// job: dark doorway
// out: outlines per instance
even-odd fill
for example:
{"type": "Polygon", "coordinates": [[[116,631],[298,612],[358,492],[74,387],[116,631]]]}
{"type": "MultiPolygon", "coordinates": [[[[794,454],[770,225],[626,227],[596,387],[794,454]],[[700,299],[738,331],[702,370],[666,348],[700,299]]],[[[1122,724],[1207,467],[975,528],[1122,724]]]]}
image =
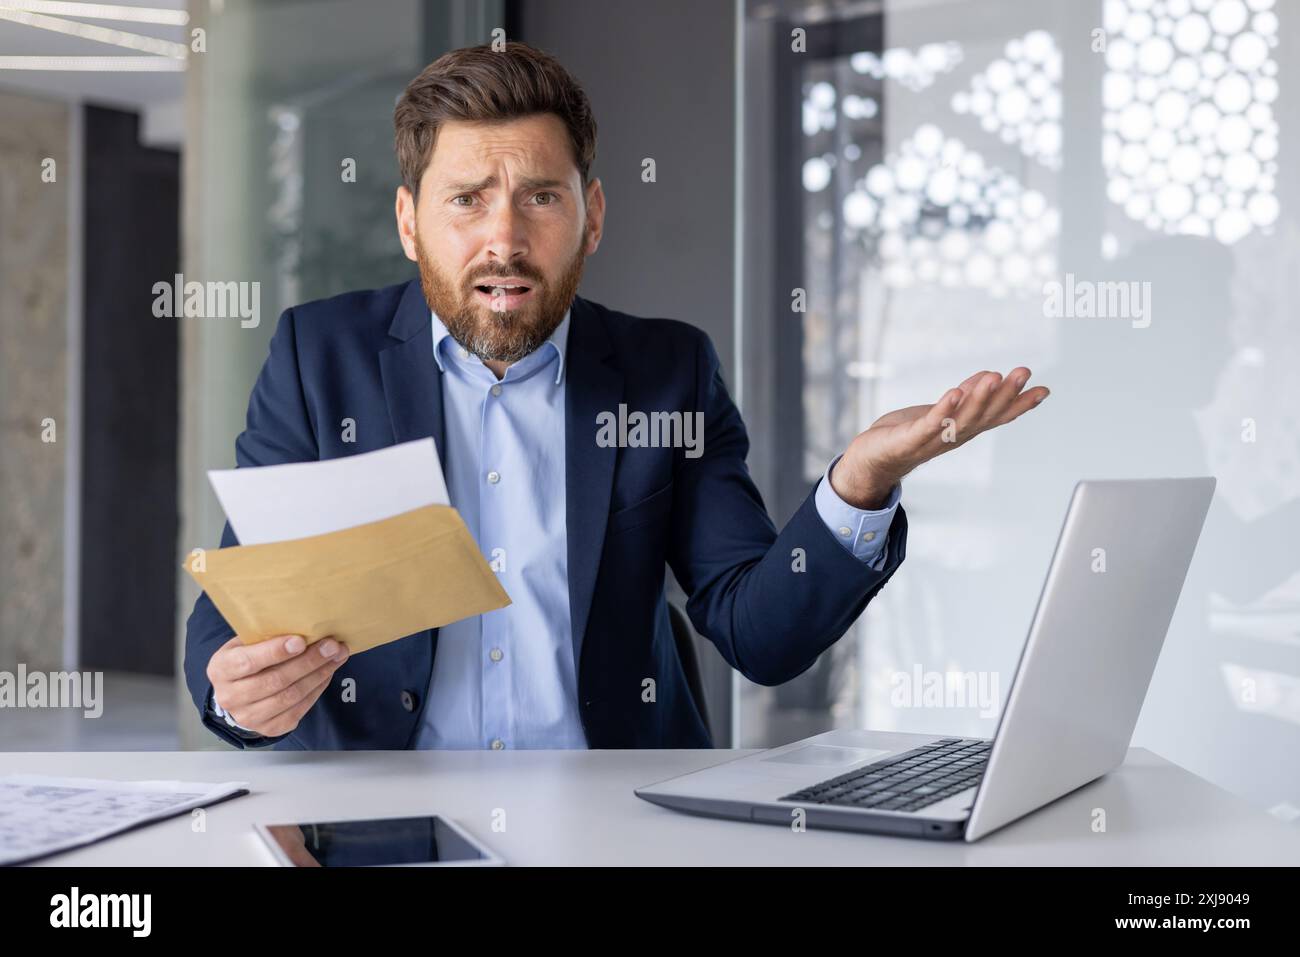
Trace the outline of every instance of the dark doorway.
{"type": "Polygon", "coordinates": [[[81,668],[173,675],[178,521],[178,320],[153,317],[154,283],[172,283],[179,268],[179,153],[140,145],[138,114],[88,105],[84,115],[84,264],[80,642],[81,668]]]}

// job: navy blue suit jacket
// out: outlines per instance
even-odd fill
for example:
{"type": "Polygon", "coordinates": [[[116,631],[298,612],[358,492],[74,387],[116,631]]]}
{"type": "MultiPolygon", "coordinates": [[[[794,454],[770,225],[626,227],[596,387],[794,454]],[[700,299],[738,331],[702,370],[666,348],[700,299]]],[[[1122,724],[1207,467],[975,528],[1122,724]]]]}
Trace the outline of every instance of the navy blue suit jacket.
{"type": "MultiPolygon", "coordinates": [[[[879,572],[853,557],[828,530],[816,509],[812,491],[783,530],[776,532],[745,464],[749,441],[740,414],[726,391],[714,349],[705,333],[679,321],[633,317],[577,297],[572,304],[566,363],[566,484],[569,597],[578,668],[578,706],[590,748],[711,747],[710,736],[693,701],[675,648],[664,593],[666,564],[688,595],[687,615],[732,666],[757,684],[776,685],[796,677],[845,632],[905,558],[906,514],[899,506],[889,532],[886,563],[879,572]],[[596,441],[598,412],[617,412],[621,402],[631,411],[704,412],[703,455],[688,459],[681,448],[602,448],[596,441]],[[655,702],[642,701],[644,679],[656,679],[655,702]]],[[[383,289],[346,294],[289,309],[282,315],[249,403],[246,429],[236,440],[239,467],[336,458],[432,435],[444,463],[460,451],[446,446],[443,433],[441,375],[432,355],[430,311],[417,280],[383,289]],[[343,442],[344,418],[356,420],[355,442],[343,442]]],[[[424,631],[353,656],[336,672],[331,685],[291,734],[250,743],[300,749],[400,749],[411,748],[423,711],[439,634],[424,631]],[[343,702],[340,681],[356,678],[356,701],[343,702]]],[[[208,728],[239,747],[250,745],[206,712],[209,657],[234,634],[205,594],[188,620],[185,671],[190,692],[208,728]]],[[[227,525],[221,545],[238,544],[227,525]]]]}

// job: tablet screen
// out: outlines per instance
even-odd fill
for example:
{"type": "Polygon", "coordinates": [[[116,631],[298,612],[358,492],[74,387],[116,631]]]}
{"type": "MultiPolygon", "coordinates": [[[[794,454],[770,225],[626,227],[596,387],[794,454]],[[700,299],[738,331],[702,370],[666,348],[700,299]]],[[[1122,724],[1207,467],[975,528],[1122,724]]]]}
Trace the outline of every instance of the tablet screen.
{"type": "Polygon", "coordinates": [[[292,864],[306,867],[407,865],[477,861],[484,860],[487,856],[479,847],[468,841],[437,816],[327,822],[296,825],[274,825],[265,828],[271,839],[292,864]]]}

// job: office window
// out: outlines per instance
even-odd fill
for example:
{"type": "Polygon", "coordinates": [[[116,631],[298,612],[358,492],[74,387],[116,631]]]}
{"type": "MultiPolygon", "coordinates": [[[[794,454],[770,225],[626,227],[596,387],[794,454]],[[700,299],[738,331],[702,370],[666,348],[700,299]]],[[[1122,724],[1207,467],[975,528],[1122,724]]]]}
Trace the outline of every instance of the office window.
{"type": "Polygon", "coordinates": [[[1268,756],[1300,747],[1300,648],[1291,625],[1300,602],[1300,564],[1291,543],[1300,532],[1296,357],[1300,334],[1287,316],[1300,286],[1289,250],[1297,234],[1296,175],[1286,169],[1288,72],[1280,61],[1300,17],[1271,0],[956,0],[843,5],[753,3],[746,6],[744,128],[744,409],[756,439],[755,473],[774,511],[784,520],[856,434],[889,410],[932,401],[976,371],[1027,365],[1054,394],[1030,416],[919,468],[902,482],[911,527],[906,563],[851,631],[804,676],[777,690],[740,684],[740,743],[772,746],[827,728],[856,726],[993,736],[1073,486],[1081,478],[1216,474],[1219,487],[1134,740],[1285,816],[1300,800],[1300,770],[1278,771],[1268,756]]]}

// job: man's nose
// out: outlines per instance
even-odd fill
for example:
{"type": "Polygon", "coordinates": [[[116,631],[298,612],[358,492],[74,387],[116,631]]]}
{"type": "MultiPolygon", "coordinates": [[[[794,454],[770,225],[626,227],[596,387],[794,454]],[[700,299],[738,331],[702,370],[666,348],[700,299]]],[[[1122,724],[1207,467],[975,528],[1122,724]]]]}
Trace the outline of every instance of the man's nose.
{"type": "Polygon", "coordinates": [[[528,255],[528,245],[525,222],[512,203],[503,203],[491,212],[488,231],[487,251],[493,259],[508,263],[513,259],[528,255]]]}

